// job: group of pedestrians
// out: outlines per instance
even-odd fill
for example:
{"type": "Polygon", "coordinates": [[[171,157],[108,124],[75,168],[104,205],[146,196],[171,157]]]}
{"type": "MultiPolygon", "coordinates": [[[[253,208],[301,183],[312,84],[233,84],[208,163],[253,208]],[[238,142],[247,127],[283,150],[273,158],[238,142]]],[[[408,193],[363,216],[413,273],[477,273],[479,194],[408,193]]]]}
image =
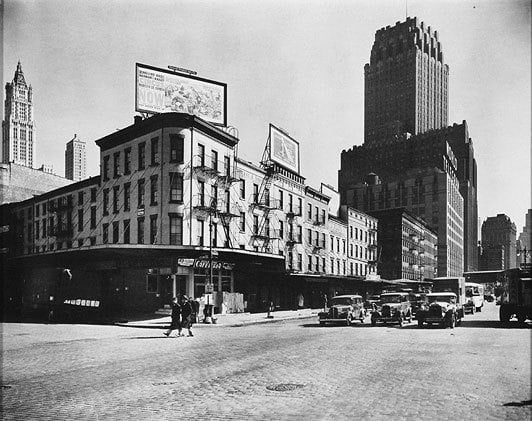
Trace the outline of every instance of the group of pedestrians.
{"type": "Polygon", "coordinates": [[[191,329],[193,324],[196,320],[199,309],[199,303],[184,295],[180,303],[178,298],[174,296],[172,304],[171,324],[168,330],[164,332],[164,336],[169,336],[173,330],[178,330],[178,336],[185,336],[182,333],[183,328],[188,330],[188,336],[190,337],[194,336],[191,329]]]}

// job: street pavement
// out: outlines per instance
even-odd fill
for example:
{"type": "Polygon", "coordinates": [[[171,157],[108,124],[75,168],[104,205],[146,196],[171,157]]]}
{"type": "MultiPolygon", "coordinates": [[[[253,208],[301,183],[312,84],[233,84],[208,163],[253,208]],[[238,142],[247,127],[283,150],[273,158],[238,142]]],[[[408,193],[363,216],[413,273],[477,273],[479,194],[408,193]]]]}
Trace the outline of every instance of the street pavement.
{"type": "Polygon", "coordinates": [[[488,302],[482,312],[466,316],[462,326],[454,329],[428,328],[419,329],[415,323],[405,325],[401,328],[392,325],[371,327],[368,322],[351,326],[319,326],[312,310],[307,317],[282,320],[280,312],[271,319],[257,315],[241,316],[258,322],[240,323],[220,320],[220,324],[194,326],[194,337],[165,337],[161,326],[155,322],[134,326],[112,326],[3,323],[2,328],[2,420],[305,420],[385,419],[446,420],[451,419],[526,420],[531,418],[530,323],[524,325],[514,322],[503,324],[497,321],[498,307],[488,302]]]}

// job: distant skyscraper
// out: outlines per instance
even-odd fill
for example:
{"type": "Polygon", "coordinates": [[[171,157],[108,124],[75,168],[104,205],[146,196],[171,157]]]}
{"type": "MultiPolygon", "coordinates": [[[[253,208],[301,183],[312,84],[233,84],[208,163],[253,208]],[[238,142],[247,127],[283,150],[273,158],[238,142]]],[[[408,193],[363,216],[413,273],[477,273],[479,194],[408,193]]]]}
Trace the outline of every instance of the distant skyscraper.
{"type": "Polygon", "coordinates": [[[74,138],[66,144],[65,157],[65,178],[76,181],[82,180],[86,178],[86,146],[85,142],[77,138],[76,133],[74,138]]]}
{"type": "Polygon", "coordinates": [[[517,252],[518,256],[518,263],[531,263],[532,261],[531,257],[532,253],[532,209],[529,209],[525,217],[525,224],[522,231],[519,236],[518,241],[518,248],[517,252]]]}
{"type": "Polygon", "coordinates": [[[516,226],[506,214],[499,214],[494,217],[489,217],[483,222],[481,230],[482,240],[481,270],[487,270],[508,269],[517,267],[516,260],[516,226]],[[501,263],[500,250],[503,250],[502,256],[503,258],[501,263]],[[497,256],[495,260],[492,259],[495,254],[497,256]]]}
{"type": "Polygon", "coordinates": [[[434,129],[446,127],[448,123],[448,83],[449,67],[444,63],[441,45],[438,39],[438,33],[415,18],[407,18],[406,22],[398,22],[392,27],[388,26],[377,31],[371,52],[370,63],[365,65],[365,141],[368,145],[379,144],[393,136],[408,133],[415,135],[434,129]]]}
{"type": "Polygon", "coordinates": [[[35,160],[35,127],[33,119],[33,100],[32,87],[27,85],[25,80],[20,61],[19,60],[14,76],[13,81],[5,85],[6,93],[4,119],[2,125],[3,136],[2,149],[2,162],[7,163],[11,162],[21,165],[33,168],[35,160]]]}

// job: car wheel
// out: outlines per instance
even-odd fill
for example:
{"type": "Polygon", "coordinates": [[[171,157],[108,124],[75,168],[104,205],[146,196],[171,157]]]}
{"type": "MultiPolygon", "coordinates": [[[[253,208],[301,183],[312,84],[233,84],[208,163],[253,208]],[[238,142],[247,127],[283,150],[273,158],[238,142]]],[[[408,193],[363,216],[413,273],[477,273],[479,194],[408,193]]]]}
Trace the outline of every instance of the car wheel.
{"type": "Polygon", "coordinates": [[[346,318],[346,324],[347,326],[351,326],[351,315],[348,314],[346,318]]]}
{"type": "Polygon", "coordinates": [[[324,321],[320,321],[319,324],[321,326],[325,326],[325,322],[324,321]]]}
{"type": "Polygon", "coordinates": [[[521,313],[519,314],[517,314],[517,319],[519,323],[524,323],[526,320],[526,315],[521,313]]]}
{"type": "Polygon", "coordinates": [[[371,321],[371,326],[376,326],[376,322],[377,323],[375,319],[372,318],[371,321]]]}
{"type": "Polygon", "coordinates": [[[411,323],[412,321],[412,315],[409,311],[407,319],[408,323],[411,323]]]}
{"type": "Polygon", "coordinates": [[[422,328],[423,326],[423,321],[422,320],[418,320],[418,327],[422,328]]]}
{"type": "Polygon", "coordinates": [[[402,327],[403,321],[403,319],[402,314],[398,319],[398,323],[399,327],[402,327]]]}
{"type": "Polygon", "coordinates": [[[477,307],[476,310],[477,312],[481,312],[482,311],[482,307],[477,307]]]}

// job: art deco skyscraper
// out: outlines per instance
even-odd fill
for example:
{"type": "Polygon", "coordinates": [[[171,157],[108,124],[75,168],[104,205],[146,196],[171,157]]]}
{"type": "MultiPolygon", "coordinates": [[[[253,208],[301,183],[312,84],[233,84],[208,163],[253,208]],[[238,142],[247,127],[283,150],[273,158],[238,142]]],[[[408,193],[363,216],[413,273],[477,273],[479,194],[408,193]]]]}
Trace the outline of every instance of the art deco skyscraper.
{"type": "Polygon", "coordinates": [[[25,80],[20,61],[19,60],[14,76],[13,81],[5,85],[6,93],[4,119],[2,125],[3,134],[2,149],[2,162],[5,163],[13,162],[13,163],[33,168],[35,157],[35,127],[33,119],[33,100],[32,87],[27,85],[25,80]]]}
{"type": "Polygon", "coordinates": [[[398,22],[392,27],[388,26],[377,31],[371,52],[370,63],[365,65],[365,126],[364,141],[370,146],[381,143],[397,135],[408,133],[415,135],[448,126],[448,81],[449,67],[444,63],[441,45],[438,39],[438,33],[415,18],[408,18],[405,22],[398,22]]]}
{"type": "Polygon", "coordinates": [[[82,180],[86,178],[86,147],[85,142],[79,139],[75,133],[74,138],[67,143],[65,153],[65,178],[76,181],[82,180]]]}

